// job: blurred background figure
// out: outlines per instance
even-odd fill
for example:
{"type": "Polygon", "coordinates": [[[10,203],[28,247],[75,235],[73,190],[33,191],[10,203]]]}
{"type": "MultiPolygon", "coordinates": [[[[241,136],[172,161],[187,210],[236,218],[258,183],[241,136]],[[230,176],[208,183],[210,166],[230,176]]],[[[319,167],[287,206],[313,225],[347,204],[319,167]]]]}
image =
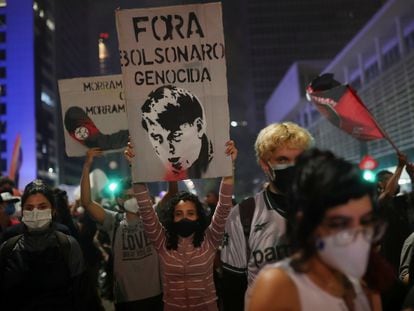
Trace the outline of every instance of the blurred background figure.
{"type": "Polygon", "coordinates": [[[218,195],[217,191],[213,190],[209,190],[206,194],[204,198],[204,202],[206,210],[206,214],[209,220],[209,222],[211,222],[211,218],[214,213],[216,207],[219,199],[219,195],[218,195]]]}
{"type": "Polygon", "coordinates": [[[0,243],[1,243],[4,231],[8,228],[21,222],[15,217],[16,210],[15,206],[17,202],[20,202],[20,198],[13,195],[11,190],[6,192],[4,188],[0,194],[0,243]]]}

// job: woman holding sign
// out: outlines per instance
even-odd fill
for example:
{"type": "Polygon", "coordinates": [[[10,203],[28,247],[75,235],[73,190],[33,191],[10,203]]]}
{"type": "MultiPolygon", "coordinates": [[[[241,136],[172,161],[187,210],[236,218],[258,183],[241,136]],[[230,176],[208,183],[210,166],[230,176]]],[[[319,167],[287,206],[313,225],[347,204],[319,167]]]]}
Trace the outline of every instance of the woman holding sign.
{"type": "MultiPolygon", "coordinates": [[[[171,199],[168,209],[169,219],[164,228],[161,224],[155,213],[148,190],[145,184],[138,183],[133,185],[134,192],[139,206],[139,211],[147,235],[153,243],[161,259],[161,265],[163,273],[164,309],[169,311],[178,310],[218,310],[213,277],[213,263],[217,249],[221,242],[224,232],[225,222],[232,206],[233,182],[233,176],[222,177],[220,189],[219,201],[210,225],[206,226],[207,221],[200,201],[197,196],[187,192],[181,192],[171,199]]],[[[226,155],[231,157],[233,164],[237,156],[237,150],[233,141],[228,141],[226,145],[226,155]]],[[[130,144],[125,154],[129,159],[135,155],[130,144]]]]}

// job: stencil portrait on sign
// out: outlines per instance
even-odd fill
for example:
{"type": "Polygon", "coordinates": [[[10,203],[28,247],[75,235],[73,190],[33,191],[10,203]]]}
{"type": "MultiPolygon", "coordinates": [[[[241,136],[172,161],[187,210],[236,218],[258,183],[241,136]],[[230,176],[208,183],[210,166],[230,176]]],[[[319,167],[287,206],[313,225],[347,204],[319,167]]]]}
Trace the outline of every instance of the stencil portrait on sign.
{"type": "Polygon", "coordinates": [[[59,80],[58,82],[61,105],[64,137],[66,154],[70,157],[84,156],[87,150],[90,148],[98,147],[107,152],[121,151],[128,143],[129,135],[126,111],[126,106],[124,100],[122,79],[122,75],[110,75],[108,76],[89,77],[59,80]]]}
{"type": "Polygon", "coordinates": [[[207,135],[207,124],[203,107],[198,98],[187,90],[170,85],[166,85],[158,88],[149,94],[148,98],[141,108],[142,116],[142,126],[148,134],[148,137],[153,147],[155,152],[163,164],[166,170],[165,180],[175,180],[182,177],[199,178],[206,172],[209,164],[213,157],[213,146],[207,135]]]}
{"type": "Polygon", "coordinates": [[[225,145],[229,138],[230,125],[228,103],[224,36],[220,3],[199,4],[124,10],[116,10],[116,17],[122,78],[124,86],[129,132],[136,157],[131,161],[133,182],[143,182],[183,180],[189,178],[212,178],[232,175],[232,161],[225,156],[225,145]]]}

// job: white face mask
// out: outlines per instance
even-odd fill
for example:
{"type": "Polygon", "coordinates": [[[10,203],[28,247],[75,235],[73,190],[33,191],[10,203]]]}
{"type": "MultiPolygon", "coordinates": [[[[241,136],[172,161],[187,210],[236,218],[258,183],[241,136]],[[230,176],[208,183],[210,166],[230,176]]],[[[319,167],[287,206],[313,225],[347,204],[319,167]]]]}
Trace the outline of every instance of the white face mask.
{"type": "Polygon", "coordinates": [[[126,200],[123,205],[125,210],[128,212],[136,214],[138,211],[138,204],[136,198],[132,198],[127,200],[126,200]]]}
{"type": "Polygon", "coordinates": [[[76,208],[76,210],[78,214],[84,214],[85,210],[84,207],[80,206],[76,208]]]}
{"type": "Polygon", "coordinates": [[[335,234],[320,239],[319,243],[318,252],[319,257],[327,264],[331,267],[345,274],[345,275],[360,279],[364,274],[367,267],[371,243],[366,240],[361,232],[358,232],[357,236],[353,242],[345,245],[338,245],[335,236],[342,233],[335,234]]]}
{"type": "Polygon", "coordinates": [[[30,229],[28,230],[40,230],[45,228],[48,227],[51,222],[52,218],[52,212],[50,208],[41,210],[36,209],[35,207],[32,211],[27,210],[23,210],[23,216],[22,220],[25,225],[30,229]]]}

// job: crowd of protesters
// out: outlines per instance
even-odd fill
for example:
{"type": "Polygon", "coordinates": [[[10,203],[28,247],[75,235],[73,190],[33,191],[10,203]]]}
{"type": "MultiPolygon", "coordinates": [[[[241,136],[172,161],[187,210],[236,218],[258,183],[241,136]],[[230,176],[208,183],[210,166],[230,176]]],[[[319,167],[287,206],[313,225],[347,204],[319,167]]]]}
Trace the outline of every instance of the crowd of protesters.
{"type": "MultiPolygon", "coordinates": [[[[366,182],[357,166],[328,151],[315,148],[313,138],[307,130],[291,122],[270,124],[259,133],[255,146],[258,164],[268,180],[261,192],[236,204],[233,200],[233,176],[223,177],[220,188],[209,191],[204,200],[188,192],[178,191],[177,182],[170,182],[165,196],[156,205],[146,184],[134,184],[126,177],[120,192],[109,205],[92,196],[89,176],[95,157],[104,156],[100,148],[91,148],[87,152],[80,181],[80,199],[70,203],[65,191],[50,186],[41,180],[31,181],[21,193],[9,178],[0,176],[0,309],[9,310],[106,310],[102,301],[111,301],[115,310],[218,310],[222,311],[263,310],[414,310],[414,196],[412,191],[400,192],[399,182],[403,170],[414,182],[414,166],[403,153],[397,153],[397,166],[394,172],[379,171],[376,183],[366,182]]],[[[237,149],[234,142],[228,141],[225,150],[236,168],[237,149]]],[[[134,157],[134,149],[129,145],[124,152],[128,160],[134,157]]]]}

